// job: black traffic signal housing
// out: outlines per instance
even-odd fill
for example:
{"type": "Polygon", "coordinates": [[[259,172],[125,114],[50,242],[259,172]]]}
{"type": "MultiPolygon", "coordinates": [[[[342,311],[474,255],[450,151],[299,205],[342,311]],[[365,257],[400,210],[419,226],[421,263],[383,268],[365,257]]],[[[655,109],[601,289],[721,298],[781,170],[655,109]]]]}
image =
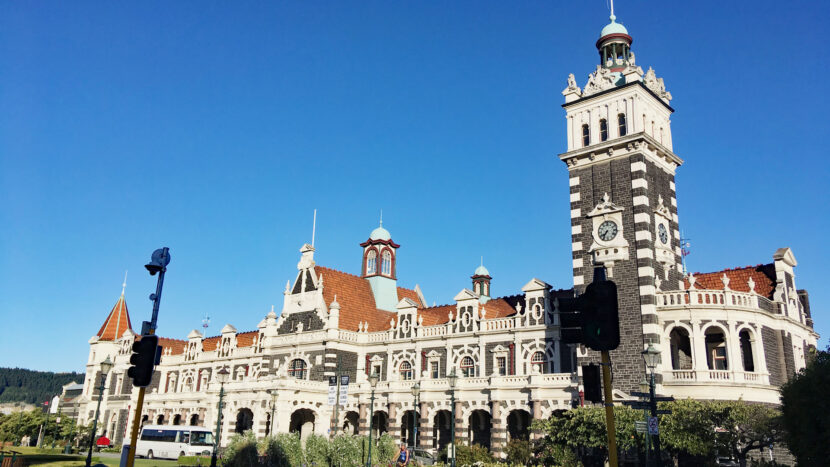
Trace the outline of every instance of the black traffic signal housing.
{"type": "Polygon", "coordinates": [[[619,320],[616,283],[605,279],[604,268],[597,268],[593,282],[587,286],[583,294],[575,298],[557,298],[560,321],[560,330],[562,342],[569,344],[583,344],[592,350],[601,351],[609,351],[617,348],[620,340],[619,325],[619,320]]]}
{"type": "Polygon", "coordinates": [[[597,403],[602,403],[602,389],[600,375],[600,367],[595,364],[590,364],[588,365],[583,365],[582,370],[584,393],[585,400],[597,403]]]}
{"type": "Polygon", "coordinates": [[[150,385],[152,378],[154,367],[160,361],[161,348],[158,344],[158,336],[154,335],[143,335],[140,340],[133,343],[132,348],[133,353],[130,358],[130,362],[132,366],[128,369],[127,375],[133,380],[133,385],[137,387],[145,387],[150,385]]]}
{"type": "Polygon", "coordinates": [[[593,281],[587,286],[584,294],[580,296],[580,314],[582,325],[582,342],[589,348],[596,351],[609,351],[617,348],[620,342],[619,321],[617,294],[617,288],[615,282],[608,280],[593,281]]]}

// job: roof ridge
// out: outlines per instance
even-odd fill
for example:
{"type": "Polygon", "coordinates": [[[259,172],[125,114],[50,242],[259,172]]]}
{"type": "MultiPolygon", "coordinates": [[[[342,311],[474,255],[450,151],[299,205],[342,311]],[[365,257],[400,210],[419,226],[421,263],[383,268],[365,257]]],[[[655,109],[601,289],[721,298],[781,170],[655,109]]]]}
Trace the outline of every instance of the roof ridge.
{"type": "Polygon", "coordinates": [[[756,270],[761,267],[773,266],[773,263],[769,263],[765,264],[761,263],[753,266],[752,265],[742,266],[730,268],[726,268],[714,271],[708,272],[696,272],[692,273],[693,275],[714,274],[722,272],[730,271],[751,270],[756,270]]]}
{"type": "MultiPolygon", "coordinates": [[[[316,263],[315,268],[320,268],[326,270],[331,271],[352,277],[359,279],[366,279],[361,276],[344,271],[337,269],[317,264],[316,263]]],[[[409,288],[401,286],[396,284],[396,288],[402,289],[415,292],[415,288],[409,288]]]]}

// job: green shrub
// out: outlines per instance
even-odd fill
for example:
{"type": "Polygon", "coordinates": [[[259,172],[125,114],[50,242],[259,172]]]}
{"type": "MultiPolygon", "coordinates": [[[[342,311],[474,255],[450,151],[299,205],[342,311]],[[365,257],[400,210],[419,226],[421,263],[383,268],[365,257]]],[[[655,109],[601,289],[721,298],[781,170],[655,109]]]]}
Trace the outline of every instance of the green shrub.
{"type": "MultiPolygon", "coordinates": [[[[303,450],[300,439],[299,433],[281,433],[276,436],[275,439],[276,444],[281,447],[287,459],[288,465],[293,466],[298,466],[302,464],[304,457],[303,450]]],[[[266,456],[269,455],[267,451],[263,450],[266,456]]]]}
{"type": "Polygon", "coordinates": [[[529,464],[533,459],[532,447],[530,441],[517,439],[513,439],[507,443],[505,450],[507,461],[511,463],[522,464],[529,464]]]}
{"type": "Polygon", "coordinates": [[[328,465],[329,451],[329,441],[323,436],[315,434],[311,434],[305,439],[304,454],[304,463],[311,465],[323,466],[328,465]]]}
{"type": "Polygon", "coordinates": [[[286,449],[285,444],[281,443],[278,439],[272,436],[268,436],[259,441],[258,446],[258,450],[261,456],[264,457],[264,462],[266,466],[281,467],[289,467],[292,465],[289,459],[289,455],[286,449]]]}
{"type": "Polygon", "coordinates": [[[207,456],[180,456],[177,461],[177,465],[182,466],[190,467],[199,466],[209,466],[211,461],[211,457],[207,456]]]}
{"type": "MultiPolygon", "coordinates": [[[[477,444],[470,446],[462,444],[458,444],[456,450],[456,464],[462,466],[467,465],[471,465],[477,462],[486,463],[496,463],[497,461],[487,448],[477,444]]],[[[443,462],[448,463],[448,446],[440,451],[438,458],[443,462]]]]}
{"type": "Polygon", "coordinates": [[[346,467],[359,467],[365,464],[363,457],[363,447],[361,443],[361,437],[350,435],[340,434],[331,440],[329,446],[329,460],[332,465],[346,467]]]}
{"type": "Polygon", "coordinates": [[[225,449],[222,461],[222,465],[226,467],[258,467],[259,463],[258,458],[257,441],[252,431],[247,431],[242,434],[236,434],[231,437],[227,448],[225,449]]]}

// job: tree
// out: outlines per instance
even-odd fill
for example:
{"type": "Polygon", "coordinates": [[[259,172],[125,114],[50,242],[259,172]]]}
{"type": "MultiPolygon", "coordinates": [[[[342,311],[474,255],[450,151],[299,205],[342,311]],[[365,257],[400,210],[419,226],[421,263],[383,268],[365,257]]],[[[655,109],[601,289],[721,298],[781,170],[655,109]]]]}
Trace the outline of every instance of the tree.
{"type": "Polygon", "coordinates": [[[825,392],[830,385],[830,346],[827,351],[818,351],[805,367],[781,388],[782,414],[782,422],[785,429],[785,442],[799,463],[804,466],[825,465],[830,456],[830,405],[830,401],[825,392]]]}
{"type": "Polygon", "coordinates": [[[660,427],[660,437],[662,448],[675,458],[685,455],[694,456],[705,456],[715,453],[715,440],[713,435],[715,431],[715,426],[709,410],[710,403],[689,399],[660,404],[660,409],[671,409],[671,414],[661,416],[659,421],[660,427]]]}
{"type": "Polygon", "coordinates": [[[725,447],[740,462],[741,467],[745,467],[748,453],[752,450],[768,446],[783,439],[783,432],[781,422],[781,414],[777,409],[764,405],[747,403],[740,400],[738,401],[719,401],[710,403],[710,415],[716,426],[715,430],[718,434],[716,438],[718,444],[725,447]]]}

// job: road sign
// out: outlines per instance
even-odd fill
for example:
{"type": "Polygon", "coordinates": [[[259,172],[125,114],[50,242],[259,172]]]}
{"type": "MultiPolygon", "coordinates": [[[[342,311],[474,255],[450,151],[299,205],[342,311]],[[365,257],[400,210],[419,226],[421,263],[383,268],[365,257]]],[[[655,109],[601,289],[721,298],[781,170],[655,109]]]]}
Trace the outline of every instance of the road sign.
{"type": "Polygon", "coordinates": [[[657,417],[649,417],[648,424],[648,433],[651,435],[658,435],[659,433],[658,425],[658,421],[657,417]]]}
{"type": "Polygon", "coordinates": [[[328,405],[333,406],[337,403],[337,378],[334,376],[330,376],[329,379],[328,403],[328,405]]]}
{"type": "Polygon", "coordinates": [[[649,430],[648,429],[646,421],[636,421],[634,422],[635,426],[635,431],[639,433],[645,433],[649,430]]]}
{"type": "Polygon", "coordinates": [[[349,375],[342,375],[340,378],[340,387],[339,400],[338,402],[341,407],[347,405],[348,399],[349,375]]]}

